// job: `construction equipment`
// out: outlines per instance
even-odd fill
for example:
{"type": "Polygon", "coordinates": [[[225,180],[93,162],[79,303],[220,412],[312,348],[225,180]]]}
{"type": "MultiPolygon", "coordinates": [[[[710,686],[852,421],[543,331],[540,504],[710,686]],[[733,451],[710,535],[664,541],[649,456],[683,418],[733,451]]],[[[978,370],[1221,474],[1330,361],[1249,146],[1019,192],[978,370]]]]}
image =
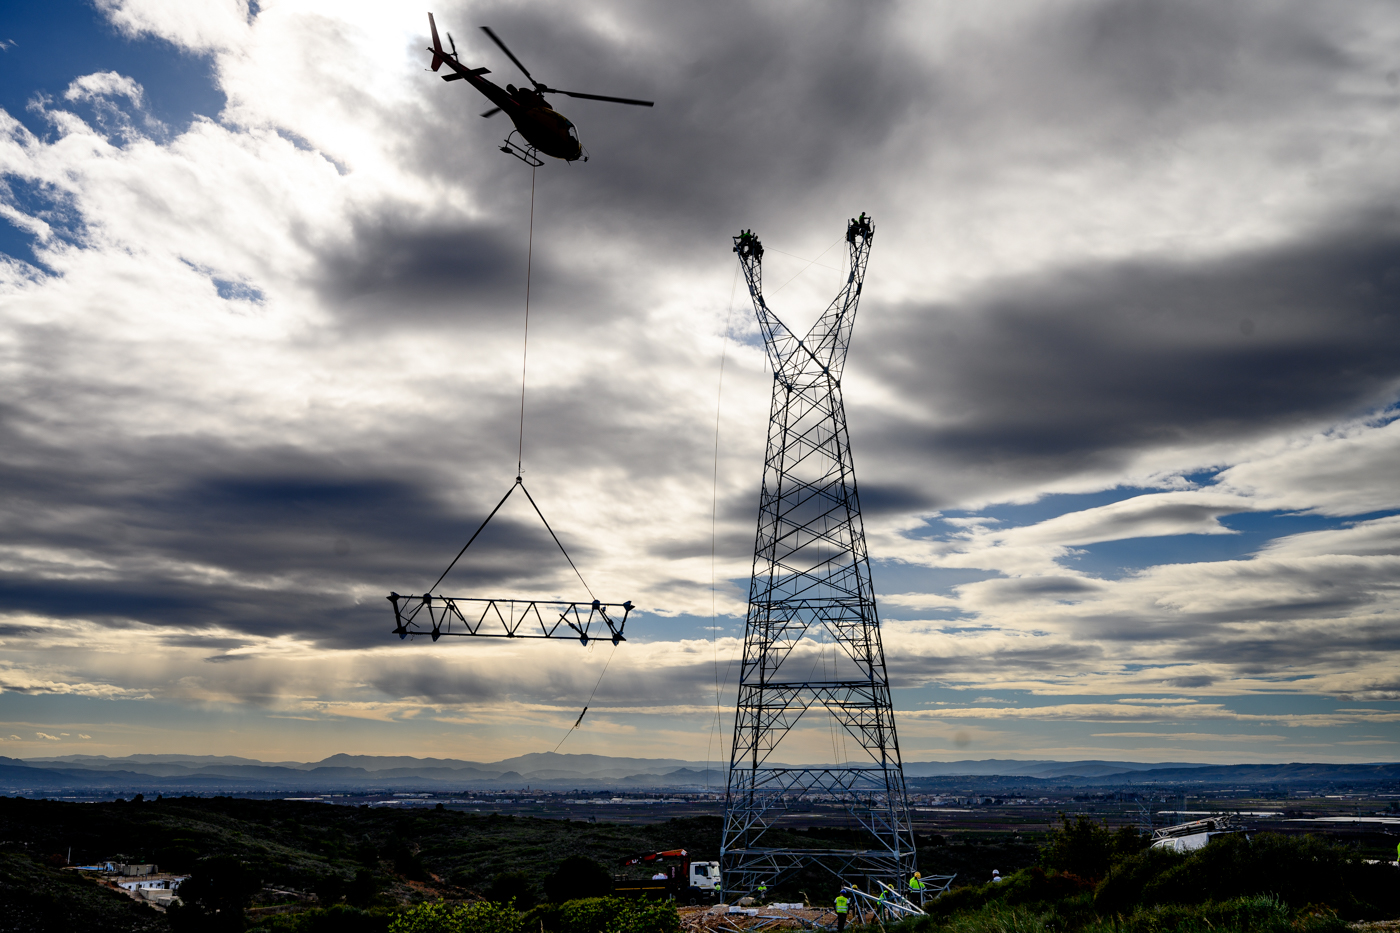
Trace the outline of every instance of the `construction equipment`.
{"type": "Polygon", "coordinates": [[[674,849],[630,857],[620,861],[623,867],[643,866],[656,867],[666,874],[666,878],[630,879],[620,875],[615,878],[613,892],[616,896],[649,897],[671,900],[691,904],[717,901],[720,888],[720,864],[716,861],[691,861],[686,849],[674,849]]]}
{"type": "Polygon", "coordinates": [[[726,897],[752,894],[762,883],[774,889],[782,879],[809,865],[819,865],[841,878],[862,876],[902,888],[915,869],[915,848],[841,390],[841,379],[873,237],[873,223],[864,213],[846,228],[850,271],[843,289],[803,338],[790,330],[767,305],[762,292],[762,242],[748,229],[733,239],[775,376],[729,774],[721,855],[726,897]],[[841,805],[868,834],[868,845],[850,849],[796,848],[771,844],[764,836],[797,802],[841,805]],[[828,767],[788,767],[769,762],[780,742],[812,708],[828,712],[835,759],[837,739],[854,738],[860,751],[828,767]],[[810,672],[783,668],[805,637],[817,653],[810,672]]]}
{"type": "Polygon", "coordinates": [[[1167,849],[1177,852],[1188,852],[1204,847],[1214,838],[1221,835],[1244,833],[1246,828],[1237,821],[1233,814],[1223,814],[1209,819],[1196,820],[1157,829],[1152,834],[1151,849],[1167,849]]]}

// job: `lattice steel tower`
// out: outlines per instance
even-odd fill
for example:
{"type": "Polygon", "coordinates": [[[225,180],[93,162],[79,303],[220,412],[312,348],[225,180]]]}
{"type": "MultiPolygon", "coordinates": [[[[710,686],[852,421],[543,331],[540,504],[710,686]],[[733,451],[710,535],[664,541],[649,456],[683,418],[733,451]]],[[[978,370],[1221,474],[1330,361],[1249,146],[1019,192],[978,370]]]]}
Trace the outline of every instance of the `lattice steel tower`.
{"type": "Polygon", "coordinates": [[[900,887],[914,870],[915,849],[841,391],[841,378],[873,236],[872,222],[863,214],[847,228],[850,273],[840,293],[803,339],[789,330],[764,302],[761,276],[762,244],[749,230],[734,239],[775,376],[727,793],[722,853],[724,895],[745,895],[809,865],[820,865],[846,881],[869,875],[900,887]],[[770,834],[794,809],[805,811],[823,803],[840,803],[869,833],[868,844],[858,849],[793,848],[770,834]],[[794,767],[768,763],[778,746],[807,712],[826,717],[835,763],[832,767],[794,767]],[[859,744],[854,754],[837,750],[838,738],[859,744]]]}

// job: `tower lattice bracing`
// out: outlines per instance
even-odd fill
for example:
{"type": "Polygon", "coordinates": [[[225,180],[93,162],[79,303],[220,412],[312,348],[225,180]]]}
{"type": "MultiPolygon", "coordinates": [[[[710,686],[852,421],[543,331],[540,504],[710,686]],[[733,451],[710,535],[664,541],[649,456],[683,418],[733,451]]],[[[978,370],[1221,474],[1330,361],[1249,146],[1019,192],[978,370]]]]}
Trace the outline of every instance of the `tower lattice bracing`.
{"type": "Polygon", "coordinates": [[[847,227],[850,275],[840,293],[803,338],[794,333],[769,309],[762,294],[762,243],[748,231],[734,239],[775,376],[728,783],[722,850],[723,887],[726,895],[744,895],[815,864],[850,882],[871,876],[899,886],[914,870],[915,853],[889,686],[842,397],[841,379],[873,236],[872,222],[862,214],[847,227]],[[852,849],[794,848],[773,832],[785,819],[835,805],[843,808],[869,833],[862,847],[852,849]],[[791,746],[782,757],[812,760],[811,739],[831,737],[833,766],[779,764],[779,745],[806,715],[807,752],[791,746]]]}

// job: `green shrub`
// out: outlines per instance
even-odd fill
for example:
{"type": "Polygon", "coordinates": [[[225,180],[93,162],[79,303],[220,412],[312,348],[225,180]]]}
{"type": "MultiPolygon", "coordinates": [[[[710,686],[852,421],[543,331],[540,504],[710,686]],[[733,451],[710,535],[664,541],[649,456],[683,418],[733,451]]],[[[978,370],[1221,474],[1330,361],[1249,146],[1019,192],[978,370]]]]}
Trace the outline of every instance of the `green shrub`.
{"type": "Polygon", "coordinates": [[[925,912],[931,916],[948,917],[961,911],[973,910],[991,902],[1000,901],[1012,905],[1032,905],[1057,904],[1070,899],[1078,899],[1082,906],[1087,905],[1095,886],[1083,878],[1063,872],[1047,872],[1037,866],[1007,876],[1002,882],[959,888],[941,896],[925,906],[925,912]]]}
{"type": "Polygon", "coordinates": [[[390,921],[389,915],[381,909],[375,912],[366,911],[343,905],[337,905],[327,909],[317,908],[301,912],[270,917],[252,929],[251,933],[387,933],[390,921]]]}
{"type": "Polygon", "coordinates": [[[522,930],[527,933],[543,929],[547,933],[679,933],[680,925],[679,915],[673,903],[608,897],[598,897],[571,900],[562,904],[544,904],[522,916],[522,930]]]}
{"type": "Polygon", "coordinates": [[[257,874],[240,860],[231,856],[218,856],[200,860],[190,877],[179,886],[178,895],[181,903],[173,904],[167,912],[172,928],[179,933],[219,933],[245,930],[244,910],[261,888],[261,881],[257,874]]]}
{"type": "Polygon", "coordinates": [[[1302,838],[1263,833],[1249,839],[1243,833],[1219,837],[1203,848],[1182,856],[1153,849],[1120,863],[1098,889],[1095,905],[1103,915],[1126,914],[1141,906],[1203,904],[1261,895],[1275,895],[1293,909],[1314,905],[1332,909],[1346,919],[1394,917],[1400,912],[1400,890],[1390,866],[1365,864],[1352,851],[1311,836],[1302,838]]]}
{"type": "Polygon", "coordinates": [[[1132,826],[1124,826],[1111,832],[1104,823],[1096,823],[1085,815],[1077,815],[1072,823],[1066,814],[1061,813],[1062,827],[1051,834],[1040,850],[1040,860],[1044,867],[1095,881],[1105,877],[1114,862],[1135,856],[1149,845],[1150,838],[1132,826]]]}
{"type": "Polygon", "coordinates": [[[558,903],[582,899],[591,899],[612,893],[612,877],[605,867],[593,859],[583,855],[573,855],[562,860],[544,883],[545,893],[549,900],[558,903]]]}
{"type": "Polygon", "coordinates": [[[534,906],[537,901],[536,890],[531,873],[521,870],[498,873],[493,879],[486,892],[487,899],[499,903],[513,903],[518,910],[527,910],[534,906]]]}
{"type": "Polygon", "coordinates": [[[487,901],[478,901],[454,907],[439,901],[414,905],[401,913],[388,925],[388,933],[523,933],[520,914],[511,907],[487,901]]]}

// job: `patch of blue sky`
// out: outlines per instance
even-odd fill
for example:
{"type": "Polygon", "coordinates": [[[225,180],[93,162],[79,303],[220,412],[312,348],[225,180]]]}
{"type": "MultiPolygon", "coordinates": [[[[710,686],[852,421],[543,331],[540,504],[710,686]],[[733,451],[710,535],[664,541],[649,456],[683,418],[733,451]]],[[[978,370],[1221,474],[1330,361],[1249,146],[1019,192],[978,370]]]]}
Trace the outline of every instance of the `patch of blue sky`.
{"type": "Polygon", "coordinates": [[[91,3],[80,0],[51,0],[47,2],[11,4],[0,22],[0,40],[7,46],[0,53],[0,107],[41,137],[53,129],[27,106],[37,95],[45,95],[61,103],[63,93],[75,78],[96,72],[115,71],[142,84],[146,111],[176,132],[182,131],[197,115],[216,119],[226,102],[214,78],[212,57],[189,54],[163,40],[147,37],[132,39],[122,36],[91,3]]]}
{"type": "MultiPolygon", "coordinates": [[[[51,235],[71,243],[80,240],[81,229],[75,216],[65,208],[64,199],[55,197],[53,189],[23,178],[9,176],[0,180],[0,195],[8,205],[26,216],[39,219],[48,225],[51,235]]],[[[37,235],[8,219],[0,219],[0,251],[14,258],[31,263],[39,263],[34,247],[37,241],[37,235]]]]}
{"type": "Polygon", "coordinates": [[[1117,579],[1147,568],[1166,564],[1211,562],[1245,559],[1256,553],[1271,541],[1291,535],[1343,527],[1357,522],[1396,514],[1394,510],[1342,518],[1280,511],[1239,513],[1220,518],[1219,523],[1236,533],[1225,535],[1207,535],[1193,534],[1116,540],[1075,547],[1076,552],[1058,561],[1062,566],[1106,579],[1117,579]]]}
{"type": "Polygon", "coordinates": [[[265,297],[264,293],[259,289],[246,283],[214,277],[212,280],[219,295],[222,299],[254,302],[261,303],[265,297]]]}
{"type": "Polygon", "coordinates": [[[32,246],[35,238],[30,232],[15,225],[7,219],[0,217],[0,253],[25,262],[33,263],[37,261],[32,246]]]}
{"type": "Polygon", "coordinates": [[[709,640],[714,636],[720,638],[732,637],[743,638],[746,620],[743,616],[719,615],[713,619],[707,615],[681,614],[670,616],[635,610],[628,618],[625,631],[628,642],[648,643],[669,642],[685,639],[698,639],[709,640]]]}
{"type": "Polygon", "coordinates": [[[931,568],[895,560],[872,560],[872,576],[877,594],[909,593],[914,592],[953,595],[955,587],[962,584],[982,581],[999,575],[998,572],[955,568],[931,568]]]}

